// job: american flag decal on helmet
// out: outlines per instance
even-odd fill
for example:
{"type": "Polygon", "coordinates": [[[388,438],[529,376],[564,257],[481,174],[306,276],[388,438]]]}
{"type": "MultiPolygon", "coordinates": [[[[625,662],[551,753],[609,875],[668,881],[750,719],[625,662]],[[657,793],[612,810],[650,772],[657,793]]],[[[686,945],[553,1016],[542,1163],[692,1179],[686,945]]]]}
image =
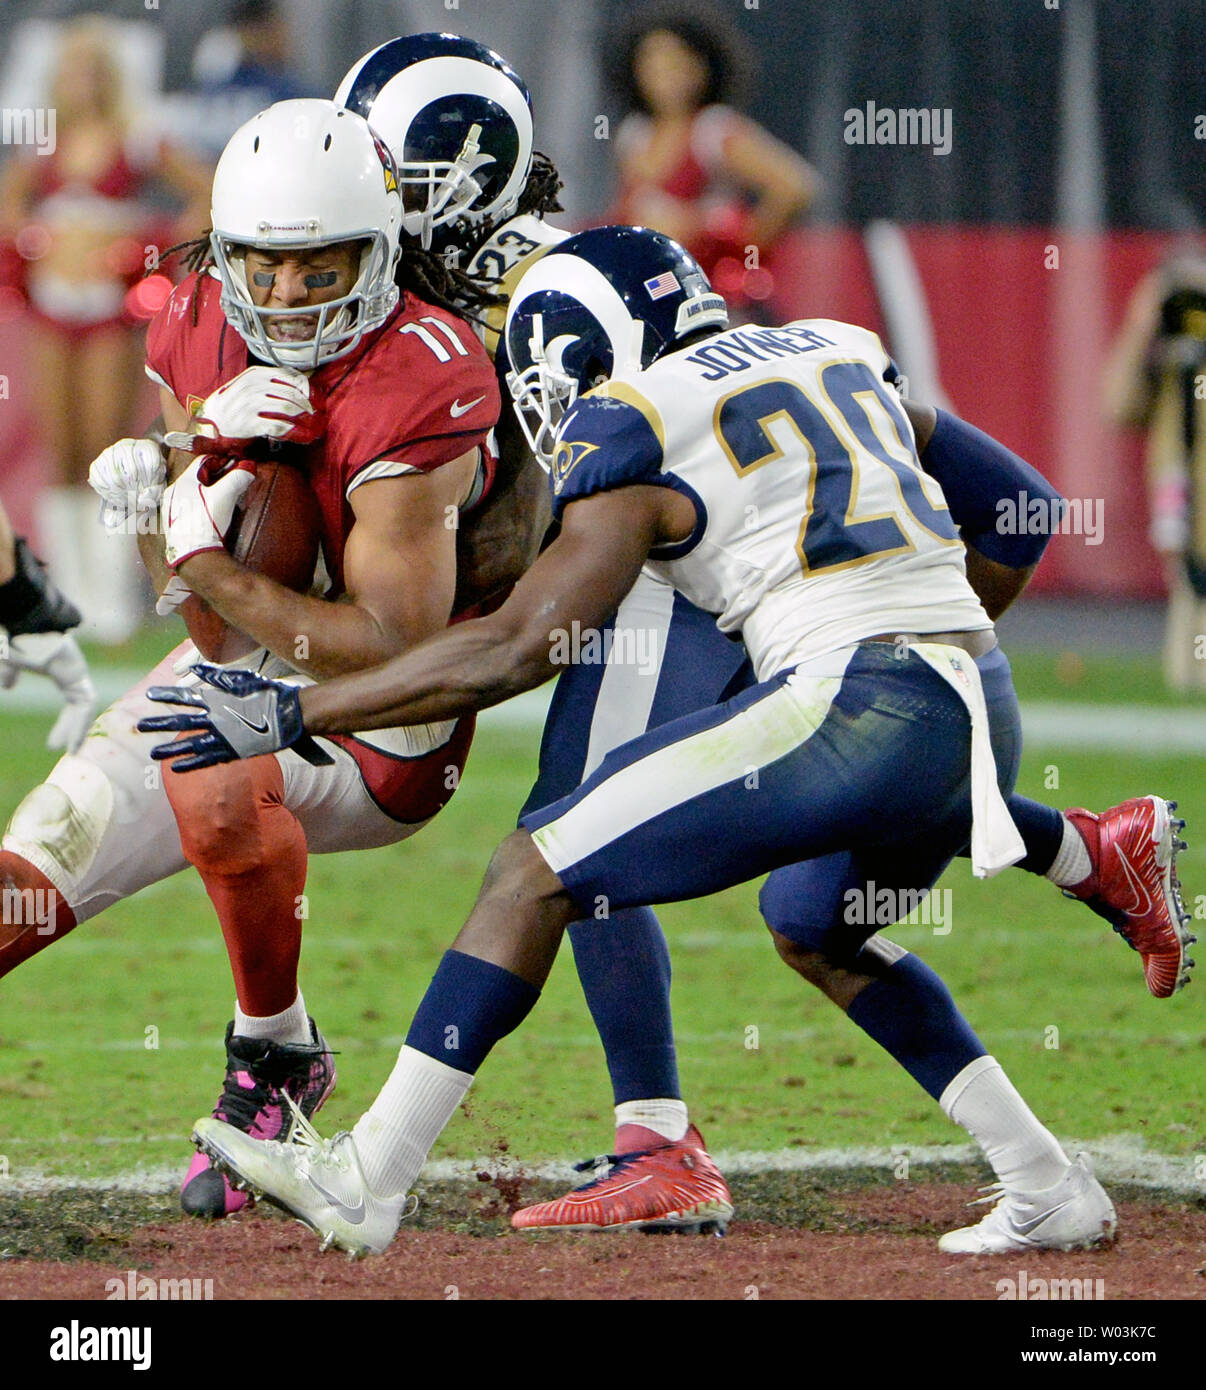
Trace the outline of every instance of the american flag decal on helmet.
{"type": "Polygon", "coordinates": [[[652,300],[656,301],[681,289],[679,282],[673,271],[668,270],[653,278],[645,281],[644,286],[652,300]]]}

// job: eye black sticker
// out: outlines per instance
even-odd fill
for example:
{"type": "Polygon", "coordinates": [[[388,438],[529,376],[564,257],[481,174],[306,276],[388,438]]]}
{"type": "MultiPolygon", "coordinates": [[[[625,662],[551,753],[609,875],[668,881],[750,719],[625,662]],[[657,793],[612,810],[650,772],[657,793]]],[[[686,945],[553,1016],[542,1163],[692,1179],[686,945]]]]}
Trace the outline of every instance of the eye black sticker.
{"type": "Polygon", "coordinates": [[[254,272],[252,276],[253,283],[258,287],[268,289],[273,287],[275,280],[275,272],[267,271],[254,272]]]}
{"type": "Polygon", "coordinates": [[[338,278],[338,272],[334,271],[317,273],[306,276],[304,282],[307,289],[312,290],[324,289],[334,286],[338,278]]]}

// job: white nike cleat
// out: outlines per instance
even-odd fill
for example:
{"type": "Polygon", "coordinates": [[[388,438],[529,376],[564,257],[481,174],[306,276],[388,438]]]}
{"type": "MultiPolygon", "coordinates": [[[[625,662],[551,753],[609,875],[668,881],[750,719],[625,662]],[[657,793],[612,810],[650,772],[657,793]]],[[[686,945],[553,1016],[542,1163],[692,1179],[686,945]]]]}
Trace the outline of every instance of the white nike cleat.
{"type": "Polygon", "coordinates": [[[311,1228],[321,1237],[320,1251],[335,1246],[357,1256],[383,1253],[391,1242],[406,1211],[408,1199],[405,1193],[382,1199],[371,1192],[366,1184],[352,1133],[344,1131],[325,1141],[298,1110],[292,1143],[257,1139],[216,1118],[206,1117],[195,1122],[192,1141],[213,1160],[214,1167],[229,1174],[233,1186],[271,1202],[311,1228]]]}
{"type": "Polygon", "coordinates": [[[1113,1240],[1118,1222],[1113,1204],[1094,1176],[1090,1156],[1080,1153],[1056,1186],[1037,1193],[1008,1193],[996,1183],[979,1202],[996,1201],[994,1208],[977,1224],[950,1232],[940,1237],[938,1248],[945,1253],[985,1255],[1045,1249],[1069,1250],[1087,1249],[1113,1240]]]}

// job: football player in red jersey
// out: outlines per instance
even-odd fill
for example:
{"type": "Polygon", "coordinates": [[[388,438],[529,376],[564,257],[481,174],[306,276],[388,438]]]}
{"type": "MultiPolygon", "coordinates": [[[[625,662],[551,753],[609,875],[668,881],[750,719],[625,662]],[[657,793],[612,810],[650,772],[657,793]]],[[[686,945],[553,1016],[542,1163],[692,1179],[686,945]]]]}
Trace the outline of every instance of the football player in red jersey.
{"type": "MultiPolygon", "coordinates": [[[[242,662],[302,683],[376,664],[447,625],[455,605],[457,518],[489,492],[493,462],[486,439],[499,414],[494,367],[470,329],[454,315],[396,287],[402,207],[392,162],[363,118],[323,100],[278,103],[235,133],[214,178],[212,261],[179,285],[149,329],[146,367],[158,384],[167,430],[204,436],[175,460],[188,465],[161,497],[160,527],[139,525],[140,540],[169,605],[193,591],[261,648],[242,662]],[[241,459],[257,447],[292,455],[309,479],[320,504],[322,553],[330,583],[323,597],[297,593],[234,562],[222,537],[252,473],[235,466],[206,487],[221,457],[241,459]]],[[[412,834],[451,798],[472,737],[471,719],[331,741],[309,756],[331,764],[319,770],[294,753],[196,778],[170,776],[147,787],[150,740],[134,732],[149,686],[197,658],[191,645],[176,652],[105,714],[78,755],[65,758],[17,809],[0,851],[0,885],[48,890],[56,909],[49,930],[0,927],[0,974],[109,905],[194,863],[221,920],[236,982],[238,1012],[227,1034],[227,1081],[216,1111],[264,1138],[281,1134],[290,1119],[283,1091],[311,1114],[334,1086],[334,1064],[296,986],[307,853],[382,846],[412,834]]],[[[106,468],[93,469],[113,522],[155,510],[165,479],[157,445],[123,440],[106,468]]],[[[193,1161],[182,1196],[187,1211],[218,1216],[243,1203],[203,1161],[193,1161]]]]}

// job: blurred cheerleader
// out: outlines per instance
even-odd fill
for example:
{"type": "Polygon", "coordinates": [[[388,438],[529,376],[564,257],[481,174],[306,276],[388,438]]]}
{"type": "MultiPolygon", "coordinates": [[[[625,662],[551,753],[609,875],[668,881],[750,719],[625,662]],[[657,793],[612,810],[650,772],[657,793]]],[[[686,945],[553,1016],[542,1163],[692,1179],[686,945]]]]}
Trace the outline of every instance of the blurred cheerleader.
{"type": "Polygon", "coordinates": [[[159,183],[185,205],[189,233],[206,224],[209,172],[163,143],[134,132],[127,117],[116,42],[105,20],[88,16],[65,27],[50,84],[50,103],[55,115],[55,138],[51,154],[22,148],[0,175],[0,235],[14,243],[24,269],[24,289],[35,327],[30,346],[35,385],[34,401],[43,444],[52,457],[54,472],[39,500],[39,526],[52,573],[65,589],[82,597],[86,632],[108,642],[124,640],[137,625],[139,600],[133,548],[105,536],[97,521],[95,499],[85,484],[91,460],[116,439],[136,432],[132,416],[140,374],[141,345],[136,316],[129,312],[131,289],[143,274],[163,216],[145,201],[152,184],[159,183]]]}
{"type": "Polygon", "coordinates": [[[769,298],[774,285],[767,269],[776,241],[816,198],[817,178],[808,162],[728,104],[740,99],[751,64],[744,44],[723,18],[694,1],[690,5],[660,2],[642,9],[627,29],[618,49],[616,78],[631,110],[616,133],[620,186],[606,221],[650,226],[679,240],[700,262],[716,289],[727,297],[733,318],[749,317],[753,303],[769,298]]]}

